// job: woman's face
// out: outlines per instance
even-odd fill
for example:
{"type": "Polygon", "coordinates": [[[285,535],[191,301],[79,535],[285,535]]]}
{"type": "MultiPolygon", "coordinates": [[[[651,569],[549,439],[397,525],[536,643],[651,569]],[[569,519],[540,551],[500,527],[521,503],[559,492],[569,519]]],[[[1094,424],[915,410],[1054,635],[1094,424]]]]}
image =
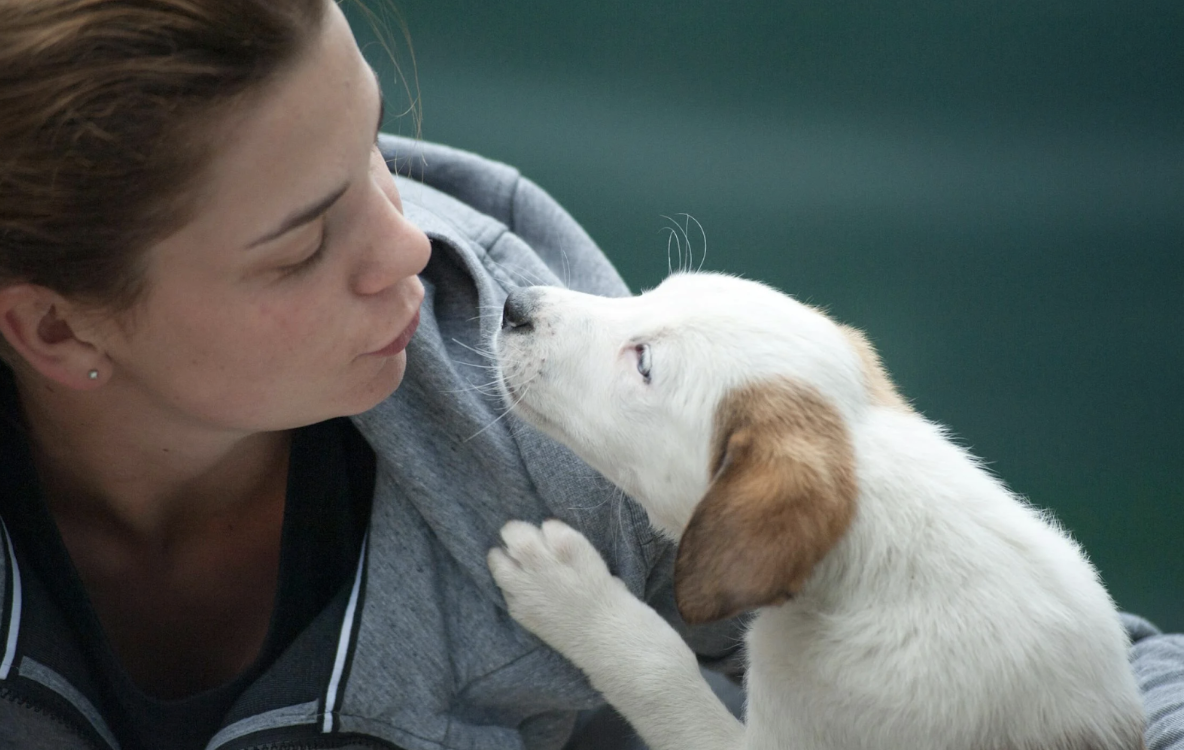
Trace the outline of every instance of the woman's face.
{"type": "Polygon", "coordinates": [[[428,238],[404,218],[396,187],[374,144],[381,109],[379,88],[336,4],[328,2],[324,27],[303,57],[258,95],[248,98],[221,124],[214,159],[202,181],[198,215],[193,221],[149,250],[147,257],[147,295],[125,325],[108,325],[102,341],[113,371],[105,387],[126,388],[177,418],[208,426],[251,431],[285,429],[366,410],[388,396],[400,383],[406,364],[405,347],[417,321],[424,290],[416,275],[428,263],[428,238]]]}

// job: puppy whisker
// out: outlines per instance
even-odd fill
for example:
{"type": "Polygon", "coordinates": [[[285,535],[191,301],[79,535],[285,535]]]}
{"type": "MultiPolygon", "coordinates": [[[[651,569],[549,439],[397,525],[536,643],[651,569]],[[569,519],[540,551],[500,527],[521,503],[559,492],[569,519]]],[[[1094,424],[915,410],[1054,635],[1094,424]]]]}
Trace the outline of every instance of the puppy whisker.
{"type": "Polygon", "coordinates": [[[496,354],[490,350],[479,349],[469,345],[453,337],[452,341],[456,344],[488,360],[496,360],[496,354]]]}
{"type": "Polygon", "coordinates": [[[464,366],[482,369],[493,372],[495,372],[500,368],[495,364],[480,363],[470,362],[458,361],[456,363],[464,366]]]}
{"type": "MultiPolygon", "coordinates": [[[[681,242],[676,231],[670,227],[664,227],[662,231],[668,232],[667,244],[668,275],[673,275],[674,269],[671,263],[671,250],[672,244],[677,249],[678,257],[678,270],[683,271],[683,259],[681,242]]],[[[663,217],[668,219],[670,217],[663,217]]]]}
{"type": "Polygon", "coordinates": [[[497,381],[492,381],[488,383],[471,385],[460,388],[443,390],[440,393],[452,395],[457,394],[476,392],[486,396],[499,396],[500,392],[497,387],[497,381]]]}
{"type": "Polygon", "coordinates": [[[554,280],[541,276],[531,269],[524,269],[523,267],[510,264],[502,264],[500,267],[508,273],[524,283],[525,286],[554,286],[554,280]]]}
{"type": "Polygon", "coordinates": [[[672,217],[663,215],[663,218],[671,223],[674,227],[666,227],[665,231],[669,232],[668,241],[668,272],[673,273],[670,263],[670,249],[672,240],[678,251],[678,271],[684,273],[701,271],[706,261],[707,247],[707,240],[705,230],[700,222],[688,213],[681,213],[676,215],[684,218],[682,225],[672,217]],[[695,223],[702,239],[703,249],[699,264],[695,265],[693,248],[694,244],[689,236],[689,226],[691,222],[695,223]],[[686,244],[686,252],[685,257],[682,251],[682,246],[684,239],[686,244]]]}
{"type": "Polygon", "coordinates": [[[521,385],[521,392],[516,400],[508,406],[495,418],[475,433],[464,440],[463,442],[467,442],[475,438],[499,422],[512,412],[517,405],[523,400],[529,391],[529,385],[537,376],[537,374],[521,385]]]}

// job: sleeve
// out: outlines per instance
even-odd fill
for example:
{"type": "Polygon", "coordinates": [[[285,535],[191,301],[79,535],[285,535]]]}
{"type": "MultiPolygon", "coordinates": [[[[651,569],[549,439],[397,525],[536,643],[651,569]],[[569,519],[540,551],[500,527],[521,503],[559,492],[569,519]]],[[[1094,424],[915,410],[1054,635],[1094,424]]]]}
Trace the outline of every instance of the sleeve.
{"type": "Polygon", "coordinates": [[[1148,750],[1184,750],[1184,634],[1164,634],[1144,619],[1124,614],[1123,621],[1132,642],[1130,658],[1143,700],[1147,723],[1145,737],[1148,750]]]}

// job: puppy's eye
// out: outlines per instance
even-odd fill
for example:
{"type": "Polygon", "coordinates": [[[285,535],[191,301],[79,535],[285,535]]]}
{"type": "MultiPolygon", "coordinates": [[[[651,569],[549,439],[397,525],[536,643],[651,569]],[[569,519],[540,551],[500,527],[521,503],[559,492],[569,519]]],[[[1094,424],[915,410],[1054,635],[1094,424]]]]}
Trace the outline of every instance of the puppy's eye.
{"type": "Polygon", "coordinates": [[[645,382],[649,383],[651,379],[651,352],[648,344],[639,344],[634,348],[638,356],[637,369],[642,376],[645,382]]]}

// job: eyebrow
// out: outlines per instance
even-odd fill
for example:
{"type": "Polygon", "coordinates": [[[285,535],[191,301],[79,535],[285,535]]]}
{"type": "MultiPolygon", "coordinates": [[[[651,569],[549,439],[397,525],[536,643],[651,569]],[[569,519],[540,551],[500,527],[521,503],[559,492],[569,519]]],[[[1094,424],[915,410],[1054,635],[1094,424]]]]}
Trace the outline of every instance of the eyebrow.
{"type": "MultiPolygon", "coordinates": [[[[297,228],[313,221],[332,207],[351,186],[347,183],[339,186],[331,193],[314,204],[297,211],[282,221],[278,227],[250,243],[248,249],[264,244],[280,237],[297,228]]],[[[376,138],[385,118],[385,103],[382,89],[380,84],[378,88],[379,95],[378,120],[376,126],[376,138]]],[[[377,83],[378,79],[377,72],[372,69],[377,83]]]]}
{"type": "Polygon", "coordinates": [[[332,193],[310,206],[299,210],[288,217],[274,230],[248,244],[248,248],[253,248],[271,241],[299,227],[311,222],[327,211],[349,188],[348,183],[336,188],[332,193]]]}

